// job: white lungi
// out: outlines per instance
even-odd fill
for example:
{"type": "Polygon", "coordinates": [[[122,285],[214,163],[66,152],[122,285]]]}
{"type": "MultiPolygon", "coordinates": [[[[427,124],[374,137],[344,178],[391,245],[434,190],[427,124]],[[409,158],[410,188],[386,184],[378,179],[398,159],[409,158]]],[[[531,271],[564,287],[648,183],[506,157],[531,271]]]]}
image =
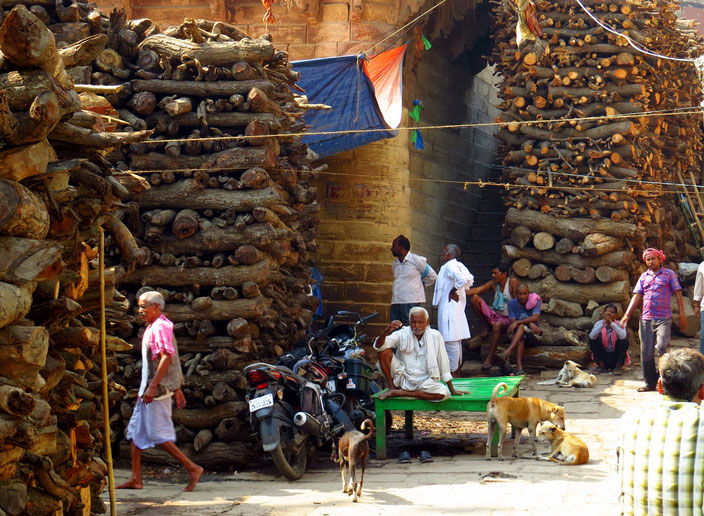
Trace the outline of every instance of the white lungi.
{"type": "Polygon", "coordinates": [[[462,345],[461,341],[457,340],[458,341],[446,341],[445,346],[447,353],[450,365],[450,370],[453,372],[457,370],[460,366],[462,362],[462,345]]]}
{"type": "Polygon", "coordinates": [[[409,391],[420,391],[432,394],[442,394],[444,398],[432,401],[440,402],[450,397],[450,392],[447,386],[443,383],[435,380],[429,377],[421,380],[413,380],[407,372],[405,364],[397,358],[394,353],[391,361],[390,370],[395,387],[409,391]]]}
{"type": "Polygon", "coordinates": [[[131,440],[140,449],[147,449],[169,441],[176,442],[176,436],[172,418],[172,397],[169,396],[163,399],[154,400],[149,404],[145,404],[140,397],[136,404],[126,431],[126,439],[131,440]]]}

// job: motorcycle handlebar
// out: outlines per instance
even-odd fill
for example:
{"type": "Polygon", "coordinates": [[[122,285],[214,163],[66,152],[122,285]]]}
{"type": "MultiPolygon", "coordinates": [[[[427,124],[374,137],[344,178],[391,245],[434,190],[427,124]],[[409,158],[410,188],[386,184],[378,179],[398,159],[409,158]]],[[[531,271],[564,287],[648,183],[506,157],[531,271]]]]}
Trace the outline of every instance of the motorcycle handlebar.
{"type": "Polygon", "coordinates": [[[375,312],[371,314],[362,318],[361,318],[360,322],[366,323],[367,322],[379,316],[379,312],[375,312]]]}

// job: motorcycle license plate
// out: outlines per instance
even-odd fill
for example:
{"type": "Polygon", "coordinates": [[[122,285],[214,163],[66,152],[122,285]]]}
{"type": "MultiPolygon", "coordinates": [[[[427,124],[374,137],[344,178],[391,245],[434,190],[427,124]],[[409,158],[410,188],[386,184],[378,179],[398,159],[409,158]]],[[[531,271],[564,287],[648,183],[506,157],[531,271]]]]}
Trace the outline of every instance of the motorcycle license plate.
{"type": "Polygon", "coordinates": [[[260,409],[273,406],[274,402],[273,399],[273,395],[274,394],[270,393],[263,396],[249,400],[249,408],[251,413],[255,412],[260,409]]]}
{"type": "Polygon", "coordinates": [[[336,382],[333,380],[329,380],[328,382],[327,380],[326,387],[332,392],[336,392],[336,382]]]}

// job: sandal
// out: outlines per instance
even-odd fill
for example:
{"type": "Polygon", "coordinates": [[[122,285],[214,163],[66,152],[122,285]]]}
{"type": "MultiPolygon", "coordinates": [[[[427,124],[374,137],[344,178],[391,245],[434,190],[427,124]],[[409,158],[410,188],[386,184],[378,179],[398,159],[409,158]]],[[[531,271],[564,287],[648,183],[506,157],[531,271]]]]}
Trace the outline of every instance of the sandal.
{"type": "Polygon", "coordinates": [[[651,392],[657,390],[653,387],[652,387],[645,385],[647,386],[643,386],[637,389],[637,392],[651,392]]]}
{"type": "Polygon", "coordinates": [[[481,371],[483,371],[485,372],[490,370],[492,366],[492,364],[482,364],[481,367],[481,371]]]}
{"type": "Polygon", "coordinates": [[[523,369],[516,369],[512,375],[513,376],[525,376],[525,373],[523,369]]]}
{"type": "Polygon", "coordinates": [[[398,463],[403,464],[407,464],[411,462],[410,452],[406,451],[402,451],[399,456],[398,461],[398,463]]]}
{"type": "Polygon", "coordinates": [[[433,458],[431,454],[427,451],[422,451],[420,452],[419,461],[422,463],[433,462],[433,458]]]}

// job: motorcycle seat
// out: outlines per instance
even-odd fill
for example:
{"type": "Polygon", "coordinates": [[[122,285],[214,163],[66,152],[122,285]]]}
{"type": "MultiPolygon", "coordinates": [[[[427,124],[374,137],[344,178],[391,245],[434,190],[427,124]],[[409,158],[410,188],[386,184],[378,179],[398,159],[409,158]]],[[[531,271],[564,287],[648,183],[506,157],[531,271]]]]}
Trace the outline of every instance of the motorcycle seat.
{"type": "Polygon", "coordinates": [[[304,385],[306,382],[305,378],[302,377],[298,375],[288,367],[280,365],[279,365],[277,366],[276,366],[278,371],[287,374],[290,378],[295,379],[295,381],[301,385],[304,385]]]}

